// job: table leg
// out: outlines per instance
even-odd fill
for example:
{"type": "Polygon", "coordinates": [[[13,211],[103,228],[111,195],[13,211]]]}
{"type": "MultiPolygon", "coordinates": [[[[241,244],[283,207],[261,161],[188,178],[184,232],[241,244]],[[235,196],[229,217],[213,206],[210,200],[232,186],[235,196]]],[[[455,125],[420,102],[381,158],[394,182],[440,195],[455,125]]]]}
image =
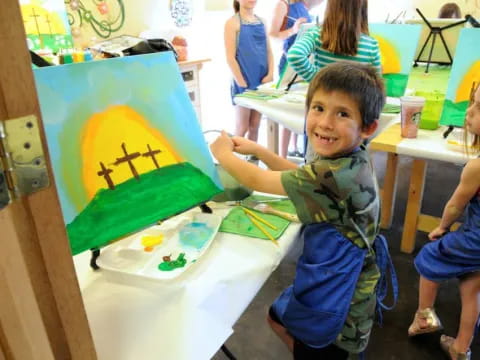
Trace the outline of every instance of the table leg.
{"type": "Polygon", "coordinates": [[[395,203],[395,199],[397,183],[397,175],[398,159],[398,155],[394,153],[387,153],[387,162],[385,172],[384,181],[381,200],[382,200],[382,206],[380,226],[382,229],[386,229],[390,228],[392,221],[392,215],[395,203]]]}
{"type": "Polygon", "coordinates": [[[427,165],[427,160],[415,159],[413,163],[409,188],[409,193],[405,218],[401,243],[401,251],[407,253],[413,252],[415,246],[415,242],[418,220],[420,215],[427,165]]]}
{"type": "Polygon", "coordinates": [[[267,148],[276,154],[280,153],[279,152],[279,128],[278,123],[269,119],[267,119],[267,148]]]}

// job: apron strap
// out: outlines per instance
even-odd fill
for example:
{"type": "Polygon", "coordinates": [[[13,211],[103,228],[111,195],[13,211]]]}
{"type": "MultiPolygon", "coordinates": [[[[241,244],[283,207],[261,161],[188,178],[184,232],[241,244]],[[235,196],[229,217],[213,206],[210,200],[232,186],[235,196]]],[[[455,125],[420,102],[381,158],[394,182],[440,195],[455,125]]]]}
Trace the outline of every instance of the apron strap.
{"type": "Polygon", "coordinates": [[[381,326],[382,323],[382,310],[392,310],[397,303],[398,297],[398,282],[397,277],[393,263],[389,253],[388,246],[385,237],[382,235],[378,235],[374,243],[377,265],[380,271],[380,278],[378,282],[376,291],[377,299],[376,311],[378,315],[378,321],[381,326]],[[390,282],[393,293],[393,302],[391,306],[385,305],[383,301],[387,295],[388,289],[388,281],[387,270],[390,274],[390,282]]]}

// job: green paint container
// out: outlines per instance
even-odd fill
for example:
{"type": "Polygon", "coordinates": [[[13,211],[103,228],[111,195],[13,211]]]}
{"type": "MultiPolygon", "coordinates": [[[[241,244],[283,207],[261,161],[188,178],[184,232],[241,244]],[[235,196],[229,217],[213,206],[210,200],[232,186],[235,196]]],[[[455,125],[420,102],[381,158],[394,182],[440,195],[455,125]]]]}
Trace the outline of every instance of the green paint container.
{"type": "Polygon", "coordinates": [[[434,130],[438,128],[441,115],[445,98],[445,94],[438,91],[416,91],[414,95],[424,97],[426,100],[422,113],[419,125],[420,129],[434,130]]]}

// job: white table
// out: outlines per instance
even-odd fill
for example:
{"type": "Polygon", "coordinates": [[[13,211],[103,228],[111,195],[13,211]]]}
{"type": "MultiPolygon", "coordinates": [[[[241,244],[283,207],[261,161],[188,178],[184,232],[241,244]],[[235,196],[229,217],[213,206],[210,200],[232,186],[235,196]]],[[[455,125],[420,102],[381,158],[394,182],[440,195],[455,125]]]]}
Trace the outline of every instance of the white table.
{"type": "MultiPolygon", "coordinates": [[[[291,223],[280,238],[278,247],[269,241],[224,233],[218,233],[210,247],[199,261],[174,282],[133,281],[114,278],[105,271],[94,272],[88,267],[89,257],[88,252],[75,256],[74,260],[85,306],[99,360],[109,360],[210,359],[233,332],[233,326],[264,283],[290,249],[301,225],[291,223]]],[[[219,208],[213,212],[225,215],[227,210],[219,208]]]]}
{"type": "MultiPolygon", "coordinates": [[[[288,101],[288,95],[282,97],[270,100],[262,100],[244,97],[235,97],[234,100],[237,105],[258,111],[266,117],[268,122],[267,130],[267,148],[278,154],[279,140],[279,124],[297,134],[303,134],[305,117],[305,104],[288,101]]],[[[398,116],[398,114],[392,114],[382,113],[379,122],[379,126],[376,134],[380,133],[383,129],[391,124],[398,116]]],[[[389,104],[399,105],[399,98],[386,98],[389,104]]]]}

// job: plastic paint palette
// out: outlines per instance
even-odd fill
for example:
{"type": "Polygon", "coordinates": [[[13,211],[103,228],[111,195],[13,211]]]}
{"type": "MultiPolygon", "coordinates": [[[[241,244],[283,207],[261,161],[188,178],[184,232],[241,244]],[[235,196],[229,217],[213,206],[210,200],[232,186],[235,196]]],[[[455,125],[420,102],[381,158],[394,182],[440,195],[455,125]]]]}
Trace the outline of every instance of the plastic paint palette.
{"type": "Polygon", "coordinates": [[[156,225],[134,234],[116,242],[102,249],[100,256],[97,260],[97,264],[104,270],[123,276],[130,276],[160,280],[167,280],[177,278],[199,260],[209,247],[221,224],[222,217],[218,215],[191,212],[175,216],[174,218],[167,220],[160,225],[156,225]],[[164,262],[164,256],[169,256],[172,261],[179,259],[186,259],[185,265],[169,271],[160,270],[159,265],[164,262]],[[145,240],[158,239],[149,249],[145,250],[145,240]]]}

